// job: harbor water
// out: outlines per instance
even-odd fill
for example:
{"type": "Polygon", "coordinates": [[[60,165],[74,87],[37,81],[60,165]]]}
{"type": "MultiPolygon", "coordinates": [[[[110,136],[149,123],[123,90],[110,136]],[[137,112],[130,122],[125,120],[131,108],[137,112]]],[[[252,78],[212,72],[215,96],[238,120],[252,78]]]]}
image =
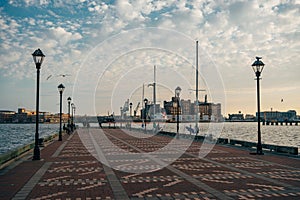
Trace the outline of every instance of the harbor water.
{"type": "MultiPolygon", "coordinates": [[[[223,123],[198,123],[199,129],[199,135],[211,135],[215,138],[225,138],[245,141],[252,142],[257,142],[257,122],[225,122],[223,123]]],[[[296,147],[300,148],[300,126],[290,125],[261,125],[261,136],[263,144],[269,144],[287,146],[296,147]]],[[[195,123],[179,123],[179,132],[182,134],[190,134],[189,128],[195,128],[195,123]]],[[[177,128],[177,123],[160,123],[159,125],[162,130],[172,132],[176,132],[177,128]]],[[[147,129],[149,130],[153,128],[153,124],[147,124],[147,129]]],[[[132,127],[141,127],[141,124],[132,124],[132,127]]]]}
{"type": "MultiPolygon", "coordinates": [[[[19,147],[30,143],[34,141],[35,137],[35,129],[36,125],[34,124],[0,124],[0,154],[2,154],[8,151],[15,149],[19,147]]],[[[59,124],[40,124],[39,127],[39,137],[42,138],[49,135],[52,135],[59,132],[59,124]]]]}
{"type": "MultiPolygon", "coordinates": [[[[242,123],[238,122],[228,122],[224,123],[198,123],[200,132],[199,135],[208,135],[212,134],[213,137],[227,138],[252,142],[257,142],[257,123],[253,122],[242,123]]],[[[0,124],[0,154],[4,153],[11,150],[34,141],[35,133],[35,124],[0,124]]],[[[281,125],[275,126],[263,126],[262,124],[261,129],[262,143],[296,147],[300,148],[300,126],[281,125]]],[[[39,134],[41,138],[59,132],[59,124],[39,124],[39,134]]],[[[160,123],[159,126],[164,131],[176,132],[176,123],[160,123]]],[[[179,133],[184,134],[191,134],[188,130],[189,127],[194,127],[196,123],[180,123],[179,133]]],[[[141,123],[132,123],[132,127],[139,128],[143,128],[141,123]]],[[[153,129],[153,124],[147,124],[147,130],[153,129]]],[[[90,123],[91,127],[99,127],[98,123],[90,123]]],[[[78,122],[79,127],[83,126],[78,122]]]]}

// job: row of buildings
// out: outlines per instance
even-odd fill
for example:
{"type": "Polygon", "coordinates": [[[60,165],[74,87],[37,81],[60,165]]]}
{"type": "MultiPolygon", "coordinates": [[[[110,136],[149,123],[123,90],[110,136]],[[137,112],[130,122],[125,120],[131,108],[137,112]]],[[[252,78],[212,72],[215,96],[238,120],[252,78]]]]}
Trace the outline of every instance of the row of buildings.
{"type": "MultiPolygon", "coordinates": [[[[0,110],[0,123],[35,123],[36,121],[36,111],[33,111],[27,110],[24,108],[18,108],[18,112],[6,110],[0,110]]],[[[47,112],[39,112],[39,122],[42,123],[59,123],[60,115],[59,113],[55,114],[54,114],[47,112]]],[[[62,117],[62,121],[63,123],[67,123],[68,119],[68,114],[64,114],[63,112],[62,117]]]]}
{"type": "MultiPolygon", "coordinates": [[[[177,113],[178,113],[180,121],[195,121],[197,117],[198,121],[212,121],[216,122],[223,121],[223,117],[221,113],[221,103],[214,104],[216,103],[207,102],[207,97],[204,102],[198,102],[198,108],[196,101],[186,100],[182,99],[177,99],[177,97],[172,97],[171,101],[163,101],[163,108],[160,107],[160,104],[155,104],[157,105],[151,104],[147,105],[147,114],[149,118],[154,119],[163,119],[169,121],[177,121],[177,113]],[[177,105],[178,100],[179,100],[179,108],[177,105]]],[[[141,116],[144,116],[144,108],[141,111],[141,116]]]]}
{"type": "MultiPolygon", "coordinates": [[[[299,119],[300,119],[295,110],[289,110],[285,112],[270,110],[272,111],[266,111],[260,112],[260,121],[269,122],[290,122],[299,121],[299,119]]],[[[230,114],[229,113],[227,121],[257,121],[258,117],[258,112],[256,112],[256,116],[247,114],[245,115],[240,112],[236,114],[230,114]]]]}
{"type": "Polygon", "coordinates": [[[223,117],[221,113],[221,105],[220,103],[214,104],[216,103],[210,103],[206,101],[202,102],[198,102],[198,108],[197,106],[197,102],[195,101],[181,99],[180,101],[180,105],[179,110],[178,108],[173,106],[174,102],[177,102],[176,97],[172,97],[172,101],[164,101],[164,108],[169,119],[175,120],[175,116],[177,115],[177,109],[178,111],[180,116],[180,120],[183,121],[192,121],[196,120],[196,116],[200,121],[222,121],[223,117]]]}

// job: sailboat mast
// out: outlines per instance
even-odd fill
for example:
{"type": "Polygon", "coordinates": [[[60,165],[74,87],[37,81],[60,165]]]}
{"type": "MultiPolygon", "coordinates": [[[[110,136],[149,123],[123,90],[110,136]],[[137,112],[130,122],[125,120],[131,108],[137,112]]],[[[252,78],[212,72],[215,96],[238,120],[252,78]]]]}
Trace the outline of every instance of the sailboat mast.
{"type": "Polygon", "coordinates": [[[143,104],[144,100],[144,87],[145,83],[143,83],[142,90],[142,101],[141,99],[142,104],[142,108],[144,108],[144,102],[143,104]]]}
{"type": "Polygon", "coordinates": [[[156,114],[155,110],[156,104],[156,67],[154,64],[154,76],[153,91],[153,97],[154,111],[153,109],[154,113],[152,114],[154,114],[154,118],[155,118],[155,114],[156,114]]]}

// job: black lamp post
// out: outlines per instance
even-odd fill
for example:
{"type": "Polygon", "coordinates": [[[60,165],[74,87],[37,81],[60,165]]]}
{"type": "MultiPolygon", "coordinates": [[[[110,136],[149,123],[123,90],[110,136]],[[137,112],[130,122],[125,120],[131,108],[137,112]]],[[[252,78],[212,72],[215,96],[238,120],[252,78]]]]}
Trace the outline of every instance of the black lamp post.
{"type": "Polygon", "coordinates": [[[67,99],[68,103],[68,128],[70,125],[70,104],[72,99],[70,98],[72,97],[68,97],[67,99]]]}
{"type": "Polygon", "coordinates": [[[75,124],[75,114],[76,108],[74,104],[73,103],[74,107],[73,105],[74,112],[73,121],[74,129],[76,127],[75,124]]]}
{"type": "Polygon", "coordinates": [[[131,122],[132,118],[132,104],[133,106],[132,102],[129,104],[130,108],[130,117],[129,121],[130,120],[129,125],[130,131],[131,129],[131,124],[132,120],[131,122]]]}
{"type": "Polygon", "coordinates": [[[75,106],[74,103],[71,103],[71,124],[70,128],[71,126],[71,131],[73,131],[73,126],[74,118],[73,107],[75,106]]]}
{"type": "Polygon", "coordinates": [[[65,88],[63,84],[59,84],[61,85],[58,85],[58,89],[60,96],[60,122],[59,135],[59,139],[57,140],[62,141],[62,95],[65,88]]]}
{"type": "Polygon", "coordinates": [[[123,107],[120,107],[120,126],[122,129],[122,125],[123,113],[123,107]]]}
{"type": "Polygon", "coordinates": [[[146,127],[147,123],[146,124],[147,118],[147,108],[148,100],[146,97],[144,100],[145,107],[144,110],[144,116],[145,130],[145,134],[147,130],[146,131],[146,127]]]}
{"type": "Polygon", "coordinates": [[[182,89],[178,86],[175,90],[176,107],[177,117],[177,138],[179,135],[179,111],[180,107],[179,102],[179,98],[181,90],[182,89]]]}
{"type": "Polygon", "coordinates": [[[40,150],[38,145],[39,135],[38,131],[39,129],[39,91],[40,69],[43,62],[45,56],[40,49],[36,49],[32,55],[36,66],[37,72],[37,82],[36,99],[36,127],[35,138],[35,142],[34,151],[33,160],[40,160],[40,150]]]}
{"type": "Polygon", "coordinates": [[[261,155],[263,155],[262,148],[261,139],[261,135],[260,118],[260,88],[259,83],[261,72],[262,72],[264,67],[264,63],[260,60],[262,58],[260,57],[256,57],[256,61],[252,64],[252,67],[254,71],[257,78],[256,77],[257,83],[257,104],[258,120],[258,137],[257,150],[256,154],[261,155]]]}

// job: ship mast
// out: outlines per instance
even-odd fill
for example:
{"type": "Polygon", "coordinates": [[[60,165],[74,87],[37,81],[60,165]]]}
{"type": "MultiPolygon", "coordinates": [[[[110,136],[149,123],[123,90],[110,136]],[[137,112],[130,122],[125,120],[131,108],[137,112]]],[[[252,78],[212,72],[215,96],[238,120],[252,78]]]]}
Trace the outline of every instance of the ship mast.
{"type": "MultiPolygon", "coordinates": [[[[141,102],[145,102],[144,101],[144,87],[145,83],[143,83],[142,90],[142,98],[141,102]]],[[[142,103],[142,108],[144,108],[144,104],[142,103]]]]}
{"type": "Polygon", "coordinates": [[[156,67],[154,64],[154,76],[153,91],[153,99],[154,109],[153,110],[154,118],[155,120],[156,109],[155,111],[156,105],[156,67]]]}

